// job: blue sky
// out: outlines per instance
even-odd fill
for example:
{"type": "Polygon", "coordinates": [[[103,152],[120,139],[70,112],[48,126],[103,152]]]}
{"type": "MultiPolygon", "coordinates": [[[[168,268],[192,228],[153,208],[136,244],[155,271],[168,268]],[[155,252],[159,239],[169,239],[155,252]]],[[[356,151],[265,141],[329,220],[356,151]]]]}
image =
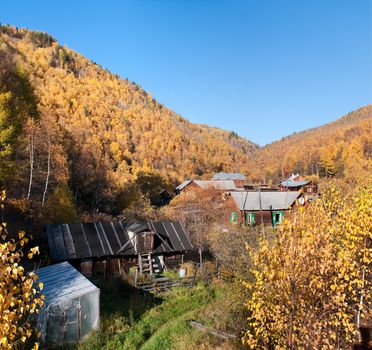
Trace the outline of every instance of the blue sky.
{"type": "Polygon", "coordinates": [[[113,72],[136,82],[149,92],[160,102],[193,122],[208,124],[234,131],[261,145],[271,142],[291,133],[330,122],[355,109],[372,102],[372,0],[245,0],[193,0],[69,1],[3,1],[0,12],[0,22],[48,32],[65,45],[79,52],[113,72]]]}

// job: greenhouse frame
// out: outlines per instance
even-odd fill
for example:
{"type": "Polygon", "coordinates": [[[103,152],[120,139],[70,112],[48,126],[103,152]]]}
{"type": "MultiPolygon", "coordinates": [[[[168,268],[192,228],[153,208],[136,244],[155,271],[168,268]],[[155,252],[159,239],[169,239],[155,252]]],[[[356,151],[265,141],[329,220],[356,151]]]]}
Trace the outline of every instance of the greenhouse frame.
{"type": "Polygon", "coordinates": [[[62,346],[64,344],[77,342],[85,338],[93,331],[99,329],[100,321],[100,290],[72,266],[68,261],[41,268],[35,271],[39,278],[38,280],[44,284],[42,293],[45,297],[45,303],[39,314],[37,327],[41,334],[41,343],[48,347],[62,346]]]}

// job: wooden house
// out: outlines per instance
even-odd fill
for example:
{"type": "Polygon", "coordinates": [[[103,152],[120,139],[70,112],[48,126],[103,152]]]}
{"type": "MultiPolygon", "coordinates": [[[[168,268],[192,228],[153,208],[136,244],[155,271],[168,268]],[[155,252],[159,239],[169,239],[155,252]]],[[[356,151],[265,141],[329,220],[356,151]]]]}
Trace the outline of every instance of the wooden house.
{"type": "Polygon", "coordinates": [[[240,192],[231,192],[229,197],[226,202],[225,207],[225,219],[230,224],[265,225],[270,225],[275,226],[283,221],[287,212],[295,205],[297,201],[303,204],[303,200],[299,200],[302,194],[298,192],[286,191],[288,192],[270,191],[242,191],[240,192]]]}
{"type": "Polygon", "coordinates": [[[243,188],[244,186],[245,180],[246,180],[244,175],[240,173],[225,173],[222,172],[214,174],[214,175],[212,180],[217,181],[225,180],[229,180],[233,181],[237,189],[238,188],[243,188]]]}
{"type": "Polygon", "coordinates": [[[180,221],[143,222],[133,223],[118,221],[116,222],[101,222],[66,224],[55,224],[47,226],[47,238],[53,262],[68,261],[86,275],[97,274],[126,277],[132,267],[141,274],[161,273],[165,268],[178,266],[182,260],[184,253],[193,249],[189,236],[180,221]]]}
{"type": "Polygon", "coordinates": [[[233,180],[188,180],[177,186],[175,192],[177,193],[175,194],[194,192],[205,190],[209,190],[210,189],[218,191],[229,191],[236,190],[236,186],[233,180]]]}
{"type": "Polygon", "coordinates": [[[308,180],[305,180],[305,178],[298,174],[292,174],[289,178],[281,182],[278,187],[279,191],[301,191],[306,196],[312,196],[316,195],[318,191],[318,188],[317,184],[312,181],[308,180]]]}

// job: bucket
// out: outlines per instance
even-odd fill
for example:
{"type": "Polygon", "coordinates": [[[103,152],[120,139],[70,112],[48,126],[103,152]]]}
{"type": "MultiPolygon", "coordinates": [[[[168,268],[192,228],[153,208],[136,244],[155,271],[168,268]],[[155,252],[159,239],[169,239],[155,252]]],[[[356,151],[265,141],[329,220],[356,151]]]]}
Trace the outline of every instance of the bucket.
{"type": "Polygon", "coordinates": [[[186,275],[186,269],[182,269],[182,267],[179,271],[179,276],[180,278],[184,278],[186,275]]]}

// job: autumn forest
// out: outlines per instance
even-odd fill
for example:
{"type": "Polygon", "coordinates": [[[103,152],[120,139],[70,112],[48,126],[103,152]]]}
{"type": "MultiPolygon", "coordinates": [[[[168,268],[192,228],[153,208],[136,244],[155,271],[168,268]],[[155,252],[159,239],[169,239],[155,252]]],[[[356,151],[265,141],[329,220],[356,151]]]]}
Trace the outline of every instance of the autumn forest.
{"type": "Polygon", "coordinates": [[[48,213],[50,221],[62,219],[52,217],[61,214],[57,203],[63,199],[70,205],[63,205],[67,218],[83,212],[119,213],[140,197],[145,197],[157,205],[157,194],[164,188],[171,190],[179,183],[188,178],[208,178],[215,172],[243,172],[251,182],[265,182],[276,181],[295,171],[319,177],[347,177],[351,180],[366,169],[372,150],[372,106],[366,106],[328,125],[289,136],[262,148],[232,132],[204,125],[192,124],[167,108],[136,84],[113,74],[68,48],[60,46],[56,40],[47,34],[3,25],[0,33],[1,77],[1,130],[2,158],[1,179],[8,189],[10,198],[20,202],[16,205],[23,210],[32,203],[34,208],[49,207],[48,213]]]}
{"type": "MultiPolygon", "coordinates": [[[[328,124],[289,135],[262,147],[233,131],[191,122],[163,105],[136,83],[113,73],[65,46],[47,33],[0,24],[0,202],[3,222],[0,226],[2,234],[0,273],[0,348],[18,348],[19,344],[32,341],[38,349],[31,323],[22,321],[43,306],[42,285],[36,286],[37,275],[25,272],[35,257],[34,267],[53,266],[53,255],[47,245],[55,238],[45,231],[46,224],[81,223],[82,233],[87,241],[83,225],[95,226],[97,222],[125,222],[144,227],[144,236],[156,237],[150,222],[179,222],[178,227],[191,249],[186,249],[179,235],[180,247],[172,258],[183,269],[166,270],[159,278],[180,283],[181,273],[193,272],[193,288],[168,290],[162,296],[137,288],[147,278],[152,281],[155,273],[143,274],[143,255],[134,253],[125,257],[123,252],[128,242],[143,233],[139,230],[127,243],[123,244],[106,260],[106,255],[70,259],[75,266],[105,267],[117,259],[121,277],[135,277],[135,288],[129,283],[112,279],[96,280],[101,292],[102,325],[86,342],[77,344],[76,349],[321,349],[344,349],[363,341],[358,334],[365,324],[372,330],[371,265],[372,105],[363,106],[328,124]],[[175,188],[186,180],[211,180],[215,172],[243,176],[245,183],[233,189],[206,189],[175,194],[175,188]],[[240,222],[225,220],[225,211],[231,212],[232,199],[244,193],[245,199],[242,208],[232,212],[240,222]],[[297,172],[301,189],[278,189],[278,184],[297,172]],[[266,210],[270,224],[264,224],[261,197],[264,190],[273,199],[266,210]],[[246,210],[247,199],[258,194],[261,207],[246,210]],[[278,197],[294,199],[273,211],[278,197]],[[191,329],[190,322],[195,319],[203,321],[198,330],[191,329]],[[307,185],[317,189],[310,196],[302,189],[307,185]],[[30,241],[37,246],[23,253],[30,241]],[[190,250],[190,262],[183,260],[190,250]],[[127,264],[122,272],[120,260],[127,264]],[[200,327],[213,335],[200,332],[200,327]]],[[[66,230],[58,244],[71,238],[69,249],[76,243],[66,230]]],[[[95,237],[98,251],[105,243],[95,237]]],[[[168,258],[171,254],[165,250],[160,260],[168,258]]],[[[98,235],[106,234],[102,225],[98,235]]],[[[170,245],[159,235],[162,244],[170,245]]]]}

